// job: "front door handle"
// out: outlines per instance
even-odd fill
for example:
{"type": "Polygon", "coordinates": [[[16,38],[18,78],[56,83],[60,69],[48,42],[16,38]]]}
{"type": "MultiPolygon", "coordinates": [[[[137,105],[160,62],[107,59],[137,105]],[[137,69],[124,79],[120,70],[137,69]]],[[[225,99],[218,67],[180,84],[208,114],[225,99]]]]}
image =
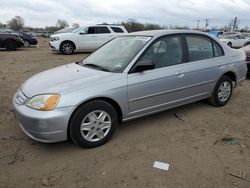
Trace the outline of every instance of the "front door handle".
{"type": "Polygon", "coordinates": [[[184,73],[182,72],[176,72],[176,76],[181,77],[185,76],[184,75],[184,73]]]}

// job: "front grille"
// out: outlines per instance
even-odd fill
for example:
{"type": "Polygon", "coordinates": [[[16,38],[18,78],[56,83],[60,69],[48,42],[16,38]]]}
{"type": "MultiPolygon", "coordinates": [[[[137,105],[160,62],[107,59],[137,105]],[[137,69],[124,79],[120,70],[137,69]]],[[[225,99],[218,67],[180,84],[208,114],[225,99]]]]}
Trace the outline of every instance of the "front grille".
{"type": "Polygon", "coordinates": [[[16,94],[15,96],[15,100],[17,104],[23,104],[29,99],[25,93],[20,89],[19,89],[16,94]]]}

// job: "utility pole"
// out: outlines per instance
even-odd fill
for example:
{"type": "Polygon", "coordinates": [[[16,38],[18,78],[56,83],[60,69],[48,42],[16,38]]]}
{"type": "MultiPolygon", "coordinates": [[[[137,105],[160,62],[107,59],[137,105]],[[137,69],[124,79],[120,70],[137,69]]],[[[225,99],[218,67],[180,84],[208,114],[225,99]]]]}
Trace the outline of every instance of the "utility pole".
{"type": "Polygon", "coordinates": [[[205,19],[205,31],[206,31],[209,24],[208,21],[208,19],[205,19]]]}
{"type": "Polygon", "coordinates": [[[233,27],[233,31],[235,31],[237,22],[237,17],[235,17],[233,27]]]}
{"type": "Polygon", "coordinates": [[[197,29],[198,31],[199,27],[200,20],[197,20],[197,29]]]}

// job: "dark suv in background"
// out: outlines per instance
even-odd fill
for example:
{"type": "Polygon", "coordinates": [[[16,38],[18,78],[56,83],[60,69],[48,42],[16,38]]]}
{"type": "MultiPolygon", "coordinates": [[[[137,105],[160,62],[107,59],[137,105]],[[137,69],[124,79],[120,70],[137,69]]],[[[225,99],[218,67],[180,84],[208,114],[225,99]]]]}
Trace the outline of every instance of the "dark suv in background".
{"type": "Polygon", "coordinates": [[[16,34],[20,36],[23,40],[24,41],[24,45],[22,46],[26,47],[29,47],[31,45],[37,45],[38,42],[36,36],[32,34],[19,31],[15,31],[10,29],[2,29],[1,31],[0,29],[0,33],[7,33],[16,34]]]}
{"type": "Polygon", "coordinates": [[[0,48],[6,48],[8,50],[17,50],[17,48],[19,48],[24,45],[24,41],[23,40],[19,35],[10,33],[0,33],[0,48]]]}

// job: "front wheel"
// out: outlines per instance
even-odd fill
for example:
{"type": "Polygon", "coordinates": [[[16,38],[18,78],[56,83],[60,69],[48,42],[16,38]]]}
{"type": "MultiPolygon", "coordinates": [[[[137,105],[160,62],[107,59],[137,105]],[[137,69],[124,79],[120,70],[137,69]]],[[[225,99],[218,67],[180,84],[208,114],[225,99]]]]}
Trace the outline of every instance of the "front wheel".
{"type": "Polygon", "coordinates": [[[72,42],[63,42],[61,45],[60,49],[63,54],[68,55],[75,53],[74,52],[74,46],[72,42]]]}
{"type": "Polygon", "coordinates": [[[116,111],[112,105],[104,101],[100,100],[95,100],[97,101],[92,101],[83,105],[76,110],[71,119],[70,126],[70,135],[73,142],[82,147],[91,148],[99,146],[104,144],[110,139],[114,132],[118,124],[118,119],[116,111]]]}
{"type": "Polygon", "coordinates": [[[220,107],[221,106],[225,106],[223,105],[227,104],[231,97],[233,89],[233,84],[231,78],[225,75],[223,75],[219,80],[216,85],[211,97],[210,96],[209,101],[212,105],[220,107]]]}
{"type": "Polygon", "coordinates": [[[24,42],[24,45],[22,45],[26,48],[27,48],[31,45],[30,44],[26,39],[24,42]]]}
{"type": "Polygon", "coordinates": [[[5,46],[7,50],[13,51],[17,50],[18,45],[16,41],[12,40],[10,40],[6,42],[5,46]]]}

